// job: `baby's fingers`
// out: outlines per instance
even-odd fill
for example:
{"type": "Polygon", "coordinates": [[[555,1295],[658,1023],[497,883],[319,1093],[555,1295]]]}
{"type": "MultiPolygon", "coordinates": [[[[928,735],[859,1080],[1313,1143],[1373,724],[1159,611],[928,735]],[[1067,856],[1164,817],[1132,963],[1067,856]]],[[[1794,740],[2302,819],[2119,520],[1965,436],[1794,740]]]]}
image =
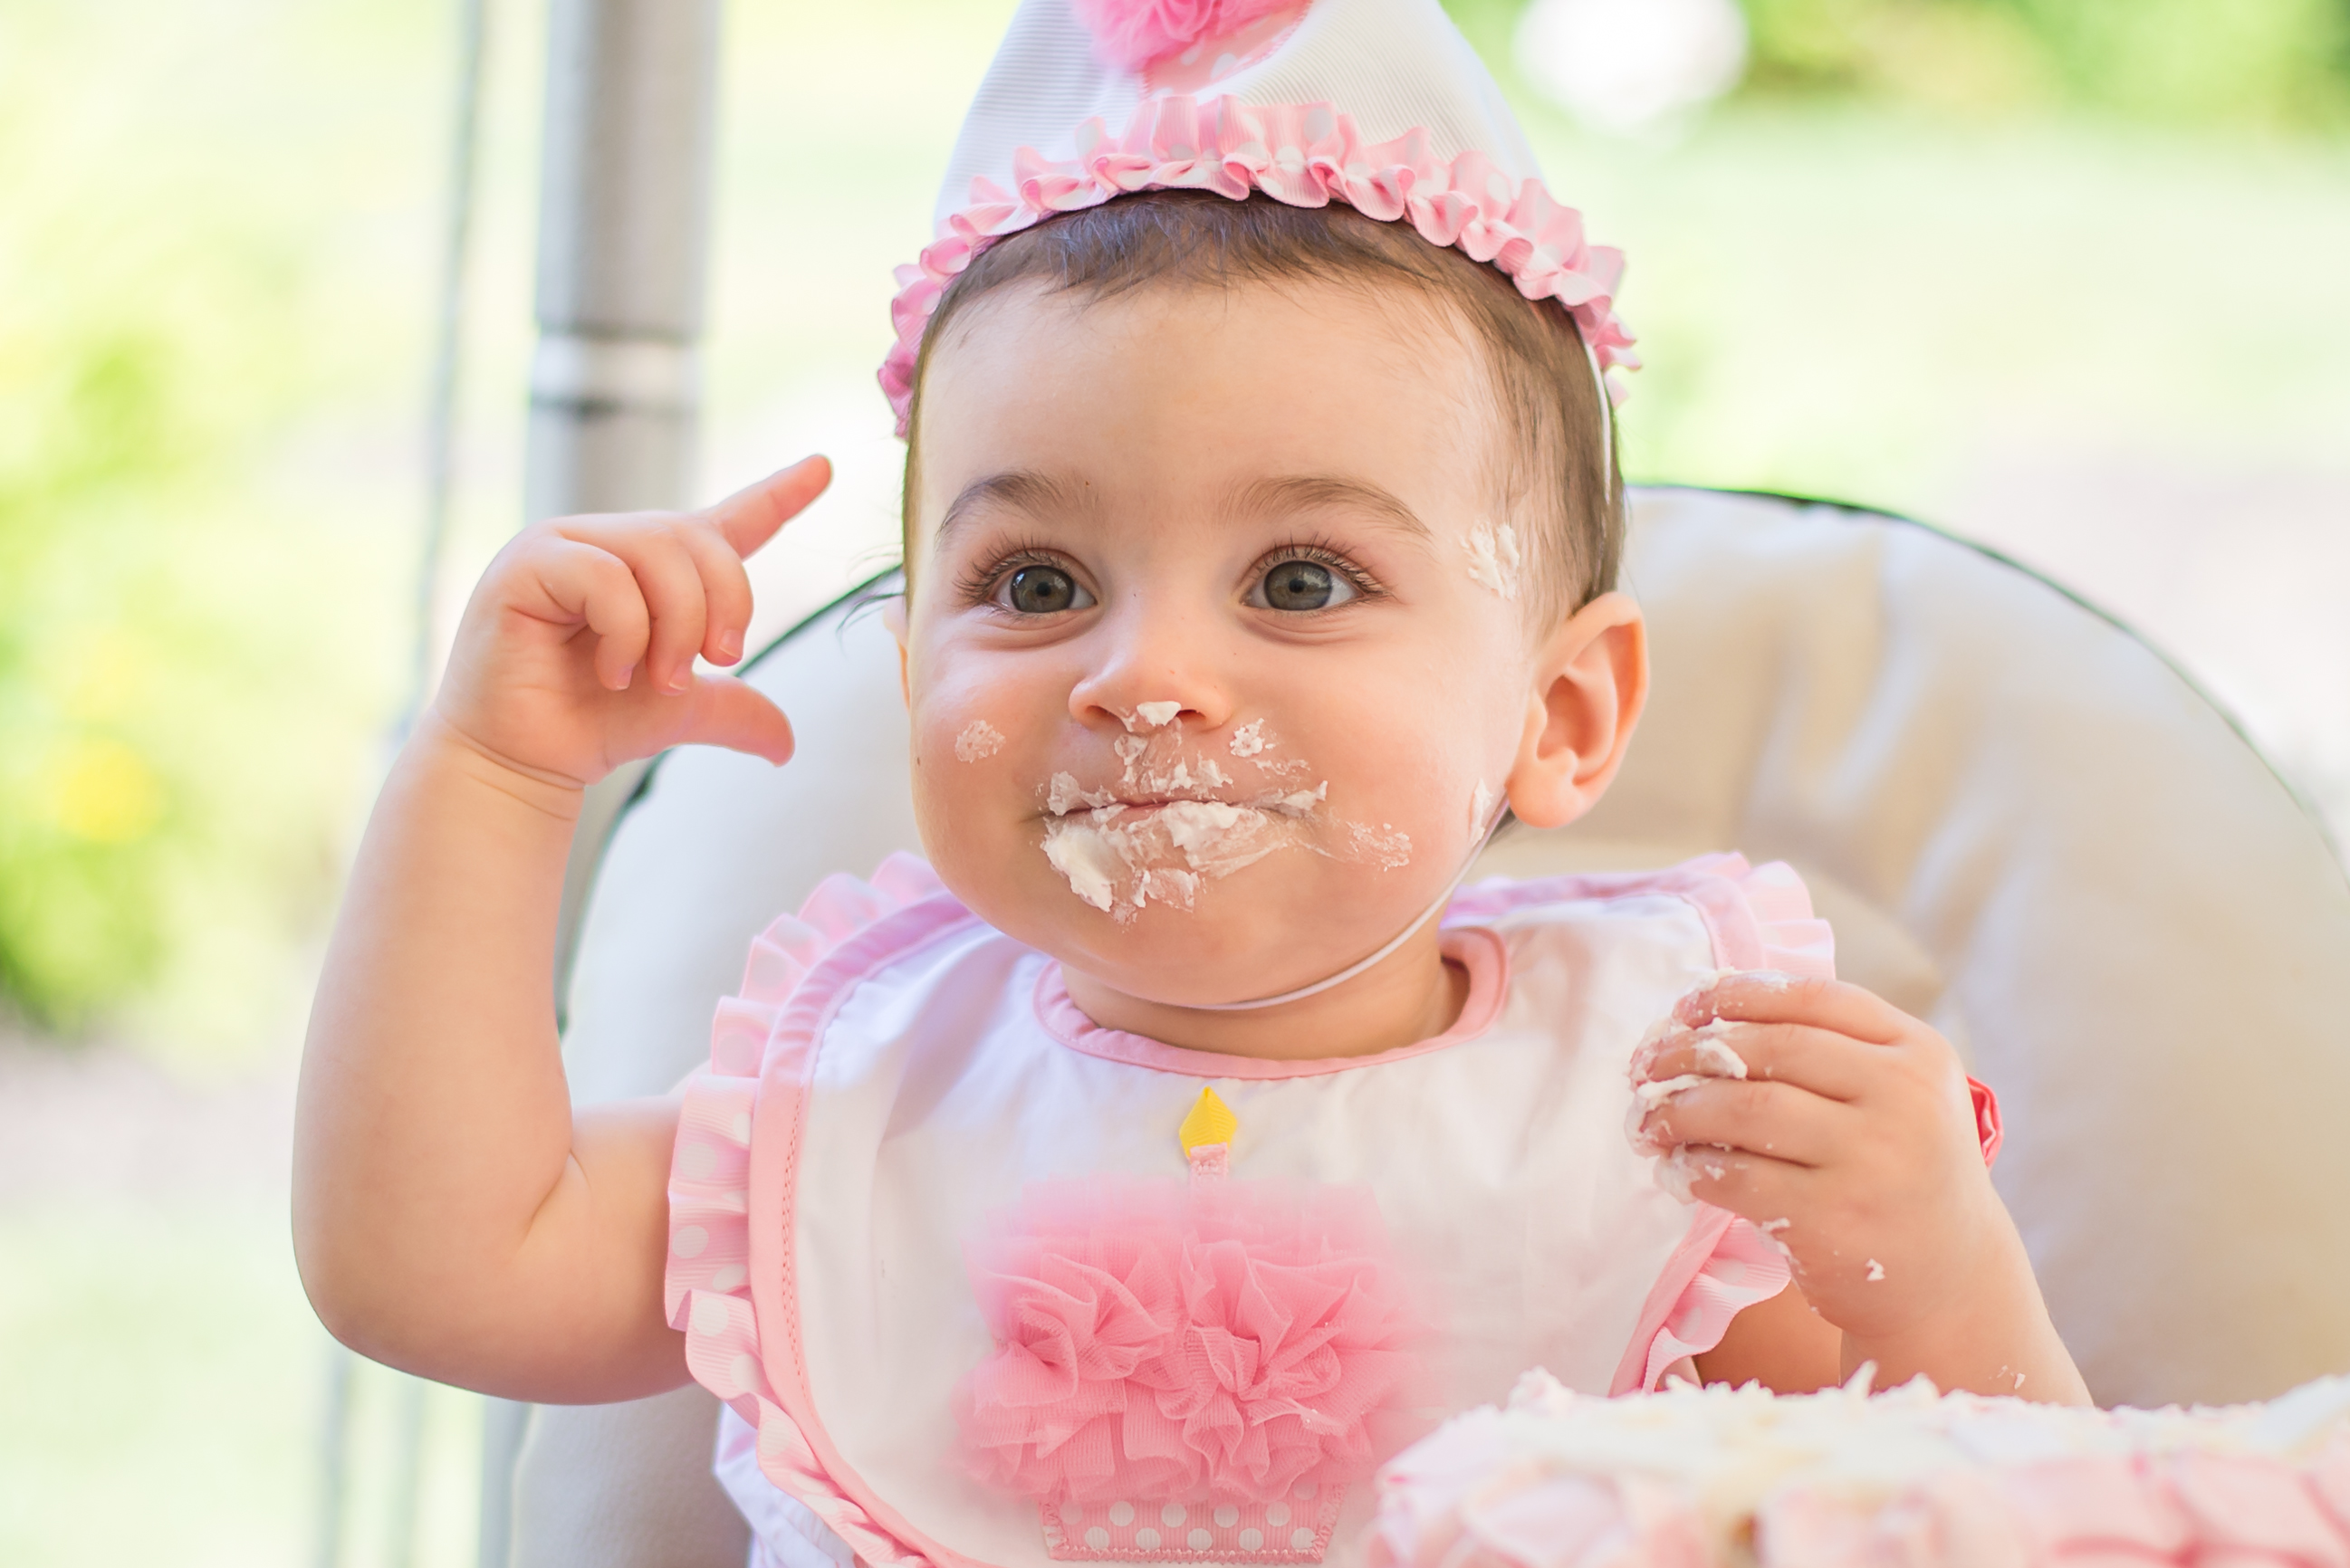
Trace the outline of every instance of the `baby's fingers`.
{"type": "Polygon", "coordinates": [[[1834,1102],[1786,1084],[1724,1079],[1708,1079],[1663,1098],[1640,1122],[1638,1140],[1649,1148],[1703,1144],[1744,1151],[1809,1168],[1826,1163],[1849,1138],[1849,1129],[1839,1124],[1855,1114],[1834,1102]]]}
{"type": "Polygon", "coordinates": [[[1714,1023],[1694,1031],[1676,1026],[1646,1050],[1635,1064],[1638,1081],[1660,1081],[1686,1075],[1747,1078],[1789,1084],[1833,1100],[1850,1101],[1863,1097],[1875,1075],[1885,1071],[1885,1049],[1808,1025],[1714,1023]]]}
{"type": "Polygon", "coordinates": [[[1838,981],[1754,971],[1725,974],[1710,986],[1686,995],[1675,1005],[1674,1017],[1692,1028],[1715,1020],[1802,1024],[1878,1044],[1893,1044],[1920,1028],[1915,1020],[1866,989],[1838,981]]]}
{"type": "Polygon", "coordinates": [[[1804,1168],[1769,1156],[1715,1147],[1690,1145],[1675,1148],[1659,1158],[1656,1174],[1659,1184],[1683,1200],[1700,1200],[1728,1210],[1762,1226],[1783,1221],[1789,1214],[1802,1211],[1810,1197],[1810,1174],[1804,1168]]]}
{"type": "Polygon", "coordinates": [[[650,618],[650,637],[640,651],[654,690],[672,694],[684,693],[692,680],[692,660],[704,641],[708,607],[702,573],[676,527],[668,519],[626,516],[569,518],[556,526],[565,537],[594,545],[622,560],[635,578],[650,618]]]}
{"type": "Polygon", "coordinates": [[[760,548],[788,521],[812,503],[828,485],[833,473],[828,460],[819,455],[807,457],[711,506],[705,515],[739,558],[749,556],[760,548]]]}
{"type": "Polygon", "coordinates": [[[544,553],[538,571],[540,587],[563,618],[584,624],[598,639],[592,662],[598,683],[612,691],[628,689],[631,671],[643,654],[650,636],[650,615],[636,577],[626,563],[606,550],[576,539],[563,538],[544,553]]]}
{"type": "Polygon", "coordinates": [[[742,560],[714,525],[702,517],[680,519],[674,534],[691,559],[701,579],[705,604],[704,634],[699,651],[713,664],[731,665],[741,658],[754,604],[753,590],[742,560]]]}
{"type": "Polygon", "coordinates": [[[703,675],[694,680],[691,711],[680,742],[716,745],[761,757],[778,766],[790,760],[795,742],[788,719],[766,696],[736,679],[703,675]]]}

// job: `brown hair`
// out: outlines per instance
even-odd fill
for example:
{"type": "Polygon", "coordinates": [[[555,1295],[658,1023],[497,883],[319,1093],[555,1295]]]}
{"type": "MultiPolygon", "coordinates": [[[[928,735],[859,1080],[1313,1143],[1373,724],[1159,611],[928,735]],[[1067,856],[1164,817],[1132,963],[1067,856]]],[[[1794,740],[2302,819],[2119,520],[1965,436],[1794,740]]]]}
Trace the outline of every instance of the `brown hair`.
{"type": "Polygon", "coordinates": [[[1513,434],[1492,478],[1496,501],[1531,524],[1528,555],[1539,587],[1529,611],[1546,624],[1616,586],[1625,528],[1608,420],[1575,323],[1559,301],[1525,299],[1498,269],[1423,240],[1404,223],[1379,223],[1339,203],[1318,209],[1293,207],[1261,195],[1237,202],[1211,192],[1153,191],[1055,216],[982,250],[943,292],[921,342],[909,416],[903,524],[909,548],[913,535],[922,385],[931,358],[958,316],[987,295],[1027,280],[1099,300],[1167,283],[1222,289],[1248,281],[1322,281],[1411,290],[1449,308],[1482,348],[1497,404],[1513,434]]]}

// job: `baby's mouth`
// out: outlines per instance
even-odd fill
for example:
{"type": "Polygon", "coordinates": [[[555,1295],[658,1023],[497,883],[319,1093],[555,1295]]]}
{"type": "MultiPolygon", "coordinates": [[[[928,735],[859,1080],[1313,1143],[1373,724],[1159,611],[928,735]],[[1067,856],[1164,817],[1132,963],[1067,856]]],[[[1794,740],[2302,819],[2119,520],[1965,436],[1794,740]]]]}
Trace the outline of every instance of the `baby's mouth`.
{"type": "Polygon", "coordinates": [[[1280,811],[1214,799],[1185,797],[1128,800],[1114,797],[1101,804],[1046,815],[1043,847],[1048,860],[1078,897],[1125,923],[1151,903],[1191,909],[1201,880],[1228,876],[1289,845],[1302,844],[1303,810],[1280,811]]]}
{"type": "Polygon", "coordinates": [[[1152,902],[1191,910],[1201,881],[1229,876],[1284,847],[1370,861],[1390,870],[1409,858],[1409,839],[1398,831],[1326,818],[1327,781],[1305,786],[1310,765],[1303,760],[1269,754],[1277,744],[1258,719],[1233,731],[1225,748],[1256,772],[1259,788],[1244,794],[1229,771],[1203,749],[1187,750],[1180,723],[1118,736],[1110,747],[1121,771],[1115,781],[1087,788],[1072,772],[1055,773],[1042,793],[1043,852],[1079,898],[1125,924],[1152,902]]]}
{"type": "Polygon", "coordinates": [[[1206,806],[1263,813],[1283,817],[1302,818],[1312,814],[1326,798],[1326,781],[1310,789],[1267,789],[1242,798],[1230,793],[1166,790],[1136,791],[1109,787],[1085,790],[1069,773],[1057,773],[1052,778],[1040,815],[1048,822],[1081,815],[1099,825],[1120,819],[1136,820],[1145,814],[1179,806],[1206,806]]]}

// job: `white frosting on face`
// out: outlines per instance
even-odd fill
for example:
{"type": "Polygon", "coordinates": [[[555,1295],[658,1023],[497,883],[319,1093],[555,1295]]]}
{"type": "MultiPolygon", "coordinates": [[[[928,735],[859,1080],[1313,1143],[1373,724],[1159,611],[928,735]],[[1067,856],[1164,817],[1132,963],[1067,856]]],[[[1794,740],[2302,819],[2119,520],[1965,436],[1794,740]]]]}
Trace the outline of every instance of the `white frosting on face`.
{"type": "Polygon", "coordinates": [[[1004,745],[1006,737],[983,719],[972,721],[958,735],[954,742],[954,752],[960,761],[970,763],[993,756],[1004,745]]]}
{"type": "Polygon", "coordinates": [[[1183,704],[1177,701],[1166,700],[1136,704],[1135,713],[1145,727],[1159,728],[1169,725],[1181,710],[1183,704]]]}
{"type": "Polygon", "coordinates": [[[1268,755],[1275,744],[1262,718],[1238,727],[1229,736],[1229,749],[1260,773],[1258,793],[1234,799],[1235,778],[1224,766],[1186,743],[1172,701],[1140,705],[1110,746],[1121,772],[1114,785],[1087,790],[1072,772],[1055,773],[1038,794],[1046,813],[1042,849],[1077,898],[1125,923],[1151,905],[1191,910],[1202,882],[1228,876],[1282,848],[1301,848],[1327,857],[1394,870],[1410,863],[1409,835],[1388,823],[1373,826],[1327,815],[1328,781],[1305,784],[1311,769],[1305,760],[1268,755]]]}
{"type": "Polygon", "coordinates": [[[1046,807],[1055,816],[1066,815],[1082,805],[1088,808],[1107,806],[1113,803],[1116,796],[1108,790],[1083,791],[1072,774],[1063,772],[1053,774],[1048,789],[1046,807]]]}
{"type": "Polygon", "coordinates": [[[1869,1282],[1877,1282],[1886,1279],[1886,1271],[1881,1263],[1873,1258],[1866,1260],[1866,1280],[1869,1282]]]}
{"type": "Polygon", "coordinates": [[[1470,837],[1473,841],[1482,837],[1487,831],[1492,819],[1496,800],[1492,791],[1481,778],[1476,784],[1472,794],[1470,814],[1470,837]]]}
{"type": "Polygon", "coordinates": [[[1068,882],[1073,893],[1096,908],[1106,911],[1112,909],[1117,881],[1125,866],[1117,847],[1102,831],[1085,824],[1056,820],[1049,826],[1043,847],[1049,862],[1068,882]]]}
{"type": "Polygon", "coordinates": [[[1468,572],[1473,582],[1508,601],[1519,597],[1523,554],[1518,534],[1513,525],[1506,524],[1480,524],[1471,529],[1468,542],[1468,572]]]}
{"type": "Polygon", "coordinates": [[[1364,823],[1350,822],[1344,825],[1348,840],[1348,846],[1354,856],[1384,870],[1399,869],[1409,864],[1411,844],[1408,834],[1386,823],[1375,829],[1364,823]]]}
{"type": "Polygon", "coordinates": [[[1080,898],[1124,922],[1152,903],[1182,909],[1191,909],[1201,879],[1225,877],[1299,839],[1294,820],[1280,811],[1202,800],[1180,800],[1145,808],[1110,803],[1083,815],[1048,818],[1043,847],[1048,860],[1080,898]]]}

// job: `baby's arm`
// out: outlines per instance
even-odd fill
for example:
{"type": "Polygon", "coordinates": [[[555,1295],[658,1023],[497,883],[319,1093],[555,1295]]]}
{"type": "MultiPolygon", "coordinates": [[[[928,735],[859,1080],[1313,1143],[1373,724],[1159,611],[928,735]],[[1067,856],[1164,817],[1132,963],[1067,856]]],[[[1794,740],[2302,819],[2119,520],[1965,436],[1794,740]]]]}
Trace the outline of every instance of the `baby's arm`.
{"type": "Polygon", "coordinates": [[[545,1402],[609,1400],[653,1392],[685,1380],[680,1339],[660,1320],[666,1182],[677,1105],[660,1098],[572,1112],[559,1056],[552,996],[554,945],[563,871],[584,788],[621,763],[681,742],[719,743],[782,763],[792,749],[788,722],[765,699],[738,682],[694,674],[695,654],[730,664],[741,656],[752,595],[740,561],[823,489],[829,469],[814,458],[702,514],[572,518],[532,526],[502,551],[469,603],[440,693],[395,763],[369,826],[328,952],[303,1060],[296,1140],[294,1238],[305,1288],[331,1333],[368,1355],[448,1383],[545,1402]]]}
{"type": "Polygon", "coordinates": [[[2051,1322],[2018,1232],[1988,1178],[1965,1076],[1953,1049],[1932,1029],[1858,987],[1835,981],[1733,975],[1681,1002],[1669,1033],[1643,1069],[1650,1082],[1714,1072],[1694,1031],[1721,1021],[1709,1033],[1744,1062],[1746,1078],[1711,1076],[1669,1097],[1643,1120],[1641,1135],[1690,1174],[1691,1193],[1763,1226],[1788,1250],[1795,1285],[1776,1301],[1742,1314],[1721,1347],[1698,1362],[1708,1379],[1756,1377],[1781,1388],[1825,1382],[1831,1343],[1838,1377],[1874,1361],[1880,1387],[1924,1372],[1939,1387],[2086,1404],[2087,1390],[2051,1322]],[[1812,1314],[1841,1335],[1824,1334],[1812,1314]]]}

